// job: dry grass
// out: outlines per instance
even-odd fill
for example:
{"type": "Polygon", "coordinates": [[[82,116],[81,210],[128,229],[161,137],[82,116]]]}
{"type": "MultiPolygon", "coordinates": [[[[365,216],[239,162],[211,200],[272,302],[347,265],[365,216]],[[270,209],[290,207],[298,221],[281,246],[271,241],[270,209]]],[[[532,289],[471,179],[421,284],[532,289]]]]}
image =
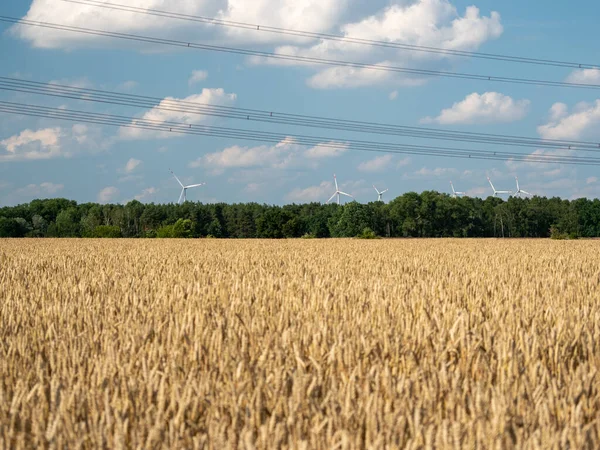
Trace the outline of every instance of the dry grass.
{"type": "Polygon", "coordinates": [[[162,241],[0,240],[0,448],[9,448],[451,448],[600,448],[600,242],[424,240],[404,241],[162,241]]]}

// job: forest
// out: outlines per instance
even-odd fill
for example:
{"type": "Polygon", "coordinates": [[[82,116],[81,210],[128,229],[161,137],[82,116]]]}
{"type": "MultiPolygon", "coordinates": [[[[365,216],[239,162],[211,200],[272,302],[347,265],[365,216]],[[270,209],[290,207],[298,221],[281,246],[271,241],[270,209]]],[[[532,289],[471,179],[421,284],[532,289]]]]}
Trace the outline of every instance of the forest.
{"type": "Polygon", "coordinates": [[[353,202],[344,205],[312,203],[280,206],[254,203],[238,204],[207,204],[188,202],[181,204],[144,204],[134,200],[126,204],[79,203],[65,198],[34,200],[26,204],[0,208],[0,237],[9,237],[176,238],[277,238],[400,237],[431,238],[454,237],[588,238],[600,236],[600,200],[579,199],[570,201],[557,198],[536,197],[528,199],[511,197],[507,200],[491,197],[484,199],[469,197],[456,198],[434,191],[426,191],[421,193],[409,192],[387,203],[379,202],[364,204],[353,202]]]}

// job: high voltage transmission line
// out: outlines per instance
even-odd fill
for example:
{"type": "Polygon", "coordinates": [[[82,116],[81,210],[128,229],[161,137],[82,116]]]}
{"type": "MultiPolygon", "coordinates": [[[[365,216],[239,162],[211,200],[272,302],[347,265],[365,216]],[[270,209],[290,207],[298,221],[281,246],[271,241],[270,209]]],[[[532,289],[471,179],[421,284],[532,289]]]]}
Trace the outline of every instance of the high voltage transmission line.
{"type": "Polygon", "coordinates": [[[470,142],[511,146],[590,151],[600,152],[600,143],[580,141],[542,139],[528,137],[444,130],[422,127],[406,126],[304,115],[193,102],[182,100],[136,95],[103,90],[91,89],[52,83],[45,83],[0,76],[0,90],[11,91],[91,102],[143,108],[248,121],[357,132],[449,141],[470,142]]]}
{"type": "Polygon", "coordinates": [[[12,114],[63,120],[161,132],[227,138],[235,138],[276,144],[284,141],[303,146],[317,146],[326,148],[343,149],[380,153],[403,154],[468,159],[510,161],[533,163],[547,163],[577,165],[600,165],[600,158],[531,154],[525,154],[513,152],[502,152],[430,146],[404,145],[382,142],[342,139],[327,137],[277,133],[174,122],[169,122],[115,115],[95,113],[11,102],[0,101],[0,112],[12,114]]]}
{"type": "Polygon", "coordinates": [[[89,35],[115,38],[125,40],[187,48],[221,52],[250,56],[254,56],[280,60],[303,62],[301,63],[375,70],[387,72],[440,77],[509,83],[516,84],[555,87],[565,87],[591,89],[600,89],[600,85],[596,84],[577,83],[521,78],[474,74],[402,67],[386,65],[355,62],[269,52],[205,44],[124,33],[120,33],[81,27],[70,26],[46,22],[34,21],[6,16],[0,16],[0,22],[10,23],[89,35]]]}
{"type": "Polygon", "coordinates": [[[492,60],[549,66],[586,69],[600,70],[599,65],[538,58],[524,57],[509,55],[467,51],[386,41],[368,39],[339,35],[284,28],[215,18],[133,6],[109,2],[103,2],[96,0],[61,0],[70,3],[98,7],[113,10],[136,13],[154,16],[220,26],[299,37],[327,40],[363,45],[421,52],[492,60]]]}

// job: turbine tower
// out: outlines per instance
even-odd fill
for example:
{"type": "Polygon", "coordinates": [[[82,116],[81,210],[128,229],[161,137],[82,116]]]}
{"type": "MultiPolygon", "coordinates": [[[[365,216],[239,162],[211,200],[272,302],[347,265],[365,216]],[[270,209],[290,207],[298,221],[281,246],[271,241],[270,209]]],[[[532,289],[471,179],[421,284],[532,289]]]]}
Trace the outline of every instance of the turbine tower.
{"type": "Polygon", "coordinates": [[[380,192],[375,186],[374,184],[373,187],[376,191],[378,195],[378,202],[382,202],[383,200],[383,194],[387,192],[388,192],[389,189],[386,189],[380,192]]]}
{"type": "Polygon", "coordinates": [[[501,194],[506,194],[510,195],[514,192],[505,190],[503,191],[497,191],[491,181],[489,177],[487,177],[488,181],[491,186],[494,193],[493,197],[498,197],[500,193],[501,194]]]}
{"type": "Polygon", "coordinates": [[[329,204],[337,195],[337,204],[340,205],[340,195],[344,195],[353,199],[355,198],[351,195],[346,193],[339,190],[336,176],[334,173],[334,179],[336,190],[335,192],[325,204],[329,204]]]}
{"type": "Polygon", "coordinates": [[[466,194],[465,192],[455,191],[452,181],[450,181],[450,183],[452,190],[452,196],[453,198],[457,198],[459,196],[465,196],[466,194]]]}
{"type": "Polygon", "coordinates": [[[533,196],[533,195],[521,189],[520,188],[518,180],[518,177],[515,176],[517,188],[517,191],[515,192],[515,196],[520,196],[523,194],[527,196],[533,196]]]}
{"type": "Polygon", "coordinates": [[[199,187],[204,185],[207,183],[203,183],[190,185],[185,186],[174,173],[170,168],[169,170],[174,177],[180,185],[182,189],[178,202],[178,204],[180,204],[187,201],[187,190],[191,188],[199,187]]]}

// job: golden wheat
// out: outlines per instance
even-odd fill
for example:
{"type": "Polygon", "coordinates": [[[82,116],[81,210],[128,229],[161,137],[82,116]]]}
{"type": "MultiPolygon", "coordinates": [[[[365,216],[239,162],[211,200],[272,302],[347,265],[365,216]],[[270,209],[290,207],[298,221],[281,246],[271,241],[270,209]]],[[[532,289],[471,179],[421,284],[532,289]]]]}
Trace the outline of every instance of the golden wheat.
{"type": "Polygon", "coordinates": [[[329,448],[483,448],[600,448],[600,242],[426,240],[368,241],[346,240],[309,241],[0,240],[0,448],[329,448]]]}

